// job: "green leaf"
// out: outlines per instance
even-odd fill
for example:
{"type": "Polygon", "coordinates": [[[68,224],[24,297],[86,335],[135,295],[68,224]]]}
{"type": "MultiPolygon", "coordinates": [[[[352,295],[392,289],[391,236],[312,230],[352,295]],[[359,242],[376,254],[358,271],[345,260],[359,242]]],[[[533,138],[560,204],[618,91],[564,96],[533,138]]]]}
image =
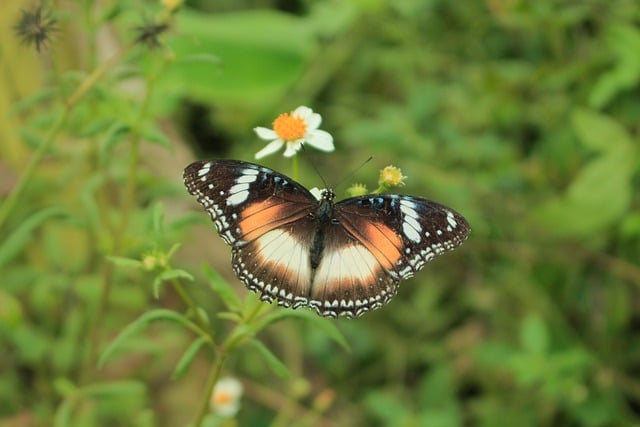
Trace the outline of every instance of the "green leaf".
{"type": "Polygon", "coordinates": [[[543,319],[537,314],[529,314],[524,320],[521,326],[520,333],[520,342],[524,350],[529,353],[542,355],[548,352],[549,346],[549,336],[547,327],[543,319]]]}
{"type": "Polygon", "coordinates": [[[286,365],[275,356],[264,344],[254,338],[250,343],[251,346],[261,354],[269,367],[274,373],[283,378],[289,378],[290,374],[289,370],[286,365]]]}
{"type": "Polygon", "coordinates": [[[75,399],[70,398],[65,398],[57,408],[54,416],[53,425],[55,427],[72,427],[72,417],[74,406],[75,399]]]}
{"type": "Polygon", "coordinates": [[[614,24],[607,27],[607,55],[615,55],[615,65],[609,70],[600,74],[592,86],[592,90],[589,96],[589,104],[596,109],[601,109],[613,100],[622,92],[632,89],[637,86],[640,79],[640,59],[638,55],[640,48],[640,31],[632,25],[623,24],[623,25],[614,24]]]}
{"type": "Polygon", "coordinates": [[[175,380],[181,377],[186,371],[191,364],[200,349],[208,340],[204,337],[199,337],[191,343],[181,358],[178,362],[174,371],[171,378],[175,380]]]}
{"type": "Polygon", "coordinates": [[[264,317],[256,324],[254,326],[256,333],[272,323],[288,318],[300,318],[311,322],[314,326],[322,331],[345,350],[350,352],[351,350],[349,344],[344,336],[335,325],[331,319],[321,317],[309,310],[280,309],[270,313],[264,317]]]}
{"type": "Polygon", "coordinates": [[[254,330],[248,325],[239,324],[235,327],[225,341],[224,346],[230,351],[234,348],[242,344],[247,340],[252,338],[255,334],[254,330]]]}
{"type": "Polygon", "coordinates": [[[104,158],[108,157],[107,155],[117,144],[121,143],[130,132],[131,130],[130,126],[122,122],[118,121],[113,123],[107,132],[101,145],[101,156],[104,158]]]}
{"type": "Polygon", "coordinates": [[[173,151],[174,147],[170,139],[162,132],[154,126],[146,126],[141,132],[141,136],[146,140],[151,143],[156,144],[168,149],[169,151],[173,151]]]}
{"type": "Polygon", "coordinates": [[[199,54],[186,55],[179,58],[178,60],[182,62],[202,62],[211,64],[217,67],[223,64],[222,60],[218,56],[205,53],[197,53],[199,54]]]}
{"type": "Polygon", "coordinates": [[[600,156],[587,164],[580,172],[567,190],[565,195],[552,200],[544,204],[539,208],[532,212],[532,219],[549,230],[551,234],[562,237],[571,236],[592,236],[595,232],[620,220],[629,208],[633,194],[633,188],[631,182],[634,171],[634,164],[637,153],[633,147],[620,147],[615,150],[600,156]]]}
{"type": "Polygon", "coordinates": [[[171,269],[165,271],[158,276],[161,280],[184,279],[189,281],[193,281],[194,277],[186,271],[181,269],[171,269]]]}
{"type": "Polygon", "coordinates": [[[177,16],[177,24],[181,29],[181,35],[170,38],[168,45],[175,52],[177,60],[161,77],[160,82],[168,93],[172,91],[192,96],[200,100],[245,104],[247,99],[273,99],[283,94],[300,77],[305,65],[317,46],[316,31],[306,20],[284,13],[267,10],[240,11],[207,16],[184,9],[177,16]],[[212,59],[193,61],[193,58],[204,58],[203,53],[223,58],[223,66],[212,67],[212,59]]]}
{"type": "Polygon", "coordinates": [[[55,97],[58,92],[57,86],[51,88],[42,89],[29,96],[23,98],[13,103],[9,111],[9,115],[12,116],[24,113],[30,109],[36,107],[49,101],[55,97]]]}
{"type": "Polygon", "coordinates": [[[159,288],[164,282],[169,281],[176,279],[183,279],[193,281],[194,277],[189,273],[183,270],[179,269],[169,269],[171,270],[166,270],[159,274],[154,280],[153,285],[154,291],[154,295],[157,299],[159,295],[159,288]]]}
{"type": "Polygon", "coordinates": [[[100,399],[105,398],[126,398],[126,396],[135,395],[140,395],[144,394],[146,389],[145,384],[139,381],[129,380],[120,380],[91,384],[79,389],[79,393],[88,397],[100,399]]]}
{"type": "Polygon", "coordinates": [[[171,259],[175,253],[181,246],[181,244],[179,243],[174,243],[171,247],[167,253],[167,259],[171,259]]]}
{"type": "Polygon", "coordinates": [[[160,237],[163,236],[164,224],[164,205],[160,202],[154,203],[152,214],[152,228],[155,235],[160,237]]]}
{"type": "Polygon", "coordinates": [[[122,346],[125,341],[142,331],[152,322],[162,320],[173,322],[185,327],[186,328],[201,334],[202,332],[199,327],[182,315],[173,311],[165,309],[157,309],[145,313],[127,326],[107,347],[102,353],[98,361],[98,366],[101,368],[104,364],[113,354],[117,350],[122,346]]]}
{"type": "Polygon", "coordinates": [[[91,122],[84,128],[80,130],[78,136],[84,138],[91,138],[101,133],[106,132],[110,129],[113,123],[111,119],[107,118],[101,118],[95,120],[91,122]]]}
{"type": "Polygon", "coordinates": [[[107,256],[106,258],[115,265],[127,269],[144,269],[144,265],[140,260],[123,257],[115,256],[107,256]]]}
{"type": "Polygon", "coordinates": [[[15,227],[15,228],[7,237],[3,239],[0,245],[0,267],[4,266],[18,254],[22,252],[26,245],[31,241],[34,230],[47,220],[53,218],[59,218],[66,217],[66,213],[62,209],[53,207],[45,209],[30,216],[15,227]]]}
{"type": "Polygon", "coordinates": [[[215,271],[209,266],[205,266],[204,271],[205,274],[209,280],[209,283],[214,292],[219,296],[227,308],[234,311],[240,311],[242,304],[240,299],[231,286],[215,271]]]}
{"type": "Polygon", "coordinates": [[[238,323],[242,321],[242,316],[237,312],[218,312],[216,315],[219,319],[230,320],[234,322],[238,323]]]}
{"type": "Polygon", "coordinates": [[[578,109],[572,112],[571,119],[573,127],[579,139],[585,146],[597,151],[605,152],[620,149],[620,146],[631,147],[632,143],[627,131],[617,122],[601,114],[585,109],[578,109]]]}
{"type": "Polygon", "coordinates": [[[406,418],[406,417],[410,411],[406,405],[408,402],[400,400],[399,398],[388,391],[379,391],[375,390],[366,393],[363,403],[369,413],[378,420],[382,421],[382,425],[386,425],[390,426],[395,425],[411,425],[409,424],[403,424],[399,420],[406,418]]]}
{"type": "Polygon", "coordinates": [[[195,307],[196,315],[200,317],[200,319],[204,321],[206,325],[210,325],[211,324],[210,321],[209,316],[206,310],[203,308],[199,306],[195,307]]]}

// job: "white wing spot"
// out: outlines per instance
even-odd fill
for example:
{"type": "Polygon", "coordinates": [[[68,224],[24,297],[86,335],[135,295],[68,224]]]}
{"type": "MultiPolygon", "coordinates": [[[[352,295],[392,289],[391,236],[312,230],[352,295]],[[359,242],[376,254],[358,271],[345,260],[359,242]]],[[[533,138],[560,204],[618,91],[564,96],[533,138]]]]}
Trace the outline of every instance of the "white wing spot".
{"type": "Polygon", "coordinates": [[[452,228],[456,228],[458,224],[457,223],[453,214],[451,211],[447,211],[446,218],[448,222],[451,226],[452,228]]]}
{"type": "Polygon", "coordinates": [[[415,203],[404,200],[400,200],[400,209],[403,214],[403,223],[402,225],[404,234],[411,240],[416,243],[420,243],[421,239],[420,231],[421,233],[422,229],[418,221],[419,216],[414,207],[416,206],[415,203]]]}
{"type": "Polygon", "coordinates": [[[248,175],[244,174],[246,175],[242,175],[236,179],[236,183],[251,183],[255,181],[256,181],[257,176],[255,175],[248,175]]]}

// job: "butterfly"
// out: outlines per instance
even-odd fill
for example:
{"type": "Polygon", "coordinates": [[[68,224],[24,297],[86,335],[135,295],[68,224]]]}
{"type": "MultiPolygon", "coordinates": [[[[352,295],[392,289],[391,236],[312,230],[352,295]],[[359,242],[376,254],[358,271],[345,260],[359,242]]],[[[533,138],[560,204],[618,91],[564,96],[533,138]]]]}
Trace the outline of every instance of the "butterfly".
{"type": "Polygon", "coordinates": [[[185,186],[210,215],[221,238],[232,247],[232,267],[238,279],[268,302],[275,300],[282,306],[295,308],[309,306],[322,316],[334,317],[357,317],[389,302],[396,293],[400,281],[411,277],[433,258],[462,244],[469,234],[469,225],[464,217],[450,208],[420,197],[391,194],[373,194],[350,198],[334,203],[335,192],[324,189],[319,200],[307,189],[292,179],[264,166],[237,160],[209,160],[195,162],[186,167],[183,174],[185,186]]]}

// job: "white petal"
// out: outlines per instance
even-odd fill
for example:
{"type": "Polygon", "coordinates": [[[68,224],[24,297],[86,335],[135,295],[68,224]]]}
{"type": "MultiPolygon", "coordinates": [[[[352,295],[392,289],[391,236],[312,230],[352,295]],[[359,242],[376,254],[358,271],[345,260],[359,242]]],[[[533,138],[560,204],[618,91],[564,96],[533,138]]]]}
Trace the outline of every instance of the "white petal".
{"type": "Polygon", "coordinates": [[[301,142],[287,142],[287,147],[284,153],[284,157],[291,157],[297,153],[301,146],[301,142]]]}
{"type": "Polygon", "coordinates": [[[260,138],[265,140],[272,141],[278,138],[278,135],[271,129],[270,129],[263,127],[255,127],[254,130],[258,136],[260,138]]]}
{"type": "Polygon", "coordinates": [[[272,141],[268,144],[261,150],[255,154],[255,159],[259,159],[274,153],[280,149],[284,143],[281,139],[277,139],[273,141],[272,141]]]}
{"type": "Polygon", "coordinates": [[[319,113],[311,113],[305,120],[306,125],[307,123],[307,130],[310,131],[315,131],[320,126],[322,119],[319,113]]]}
{"type": "Polygon", "coordinates": [[[300,117],[306,120],[307,118],[313,114],[313,110],[311,108],[304,106],[298,106],[293,112],[293,116],[295,116],[300,117]]]}
{"type": "Polygon", "coordinates": [[[221,390],[229,394],[235,399],[239,398],[243,393],[243,384],[235,378],[231,377],[226,377],[221,379],[217,382],[215,386],[214,391],[221,390]]]}
{"type": "Polygon", "coordinates": [[[217,405],[213,408],[217,413],[223,417],[230,418],[236,415],[239,410],[240,406],[239,402],[231,402],[224,405],[217,405]]]}
{"type": "Polygon", "coordinates": [[[333,139],[332,135],[325,131],[321,130],[316,130],[310,133],[306,138],[307,143],[316,148],[323,151],[333,151],[334,149],[333,139]]]}

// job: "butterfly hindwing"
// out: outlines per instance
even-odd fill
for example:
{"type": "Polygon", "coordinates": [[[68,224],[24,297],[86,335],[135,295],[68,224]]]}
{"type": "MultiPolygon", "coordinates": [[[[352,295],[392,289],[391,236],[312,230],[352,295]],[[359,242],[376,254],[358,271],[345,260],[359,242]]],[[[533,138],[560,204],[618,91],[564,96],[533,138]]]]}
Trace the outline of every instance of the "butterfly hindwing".
{"type": "Polygon", "coordinates": [[[296,308],[308,305],[311,284],[312,270],[309,255],[313,236],[309,231],[314,229],[314,223],[306,217],[284,226],[270,230],[242,247],[234,248],[232,262],[233,268],[238,278],[250,289],[261,294],[261,299],[270,302],[277,298],[279,305],[296,308]]]}
{"type": "Polygon", "coordinates": [[[325,246],[321,260],[314,274],[309,305],[317,311],[320,315],[332,317],[344,316],[351,317],[357,317],[364,313],[375,309],[387,303],[396,293],[398,281],[387,272],[371,250],[344,228],[342,224],[334,224],[326,228],[325,235],[325,246]]]}

